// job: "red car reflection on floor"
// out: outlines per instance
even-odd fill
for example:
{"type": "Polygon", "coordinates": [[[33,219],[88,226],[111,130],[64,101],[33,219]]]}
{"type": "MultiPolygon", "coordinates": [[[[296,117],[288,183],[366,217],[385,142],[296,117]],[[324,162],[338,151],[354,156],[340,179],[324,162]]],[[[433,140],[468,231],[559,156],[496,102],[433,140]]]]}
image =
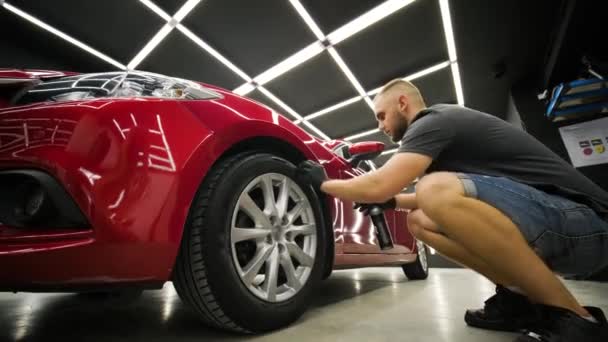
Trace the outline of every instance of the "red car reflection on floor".
{"type": "Polygon", "coordinates": [[[376,168],[371,160],[383,150],[382,143],[368,142],[353,144],[342,141],[324,141],[314,138],[282,115],[263,105],[214,86],[145,72],[116,72],[88,74],[0,69],[0,270],[0,291],[122,291],[126,289],[158,289],[171,280],[182,300],[191,306],[207,324],[236,332],[259,332],[275,329],[294,321],[303,313],[319,282],[334,269],[384,265],[402,266],[408,277],[421,279],[427,277],[426,248],[412,238],[406,227],[406,212],[385,212],[395,246],[384,252],[377,247],[372,222],[353,208],[353,203],[331,198],[293,180],[294,165],[306,159],[320,161],[331,178],[349,178],[376,168]]]}

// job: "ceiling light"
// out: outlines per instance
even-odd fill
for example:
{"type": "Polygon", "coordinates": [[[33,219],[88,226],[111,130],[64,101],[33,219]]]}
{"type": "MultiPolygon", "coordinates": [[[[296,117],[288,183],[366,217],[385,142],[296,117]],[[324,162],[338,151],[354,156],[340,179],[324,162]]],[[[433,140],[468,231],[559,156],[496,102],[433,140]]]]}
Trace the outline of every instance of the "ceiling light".
{"type": "Polygon", "coordinates": [[[320,40],[324,40],[325,36],[320,29],[314,20],[302,5],[299,0],[290,0],[290,2],[295,9],[302,18],[306,23],[315,36],[320,40]]]}
{"type": "Polygon", "coordinates": [[[405,77],[404,80],[411,81],[422,77],[440,70],[445,68],[450,65],[450,61],[446,61],[444,62],[443,62],[428,68],[415,73],[411,75],[405,77]]]}
{"type": "Polygon", "coordinates": [[[380,90],[384,87],[382,86],[380,87],[379,87],[373,90],[368,92],[367,94],[368,96],[372,96],[380,92],[380,90]]]}
{"type": "Polygon", "coordinates": [[[306,116],[304,120],[311,120],[324,115],[328,113],[338,109],[344,107],[361,100],[361,99],[362,98],[359,96],[352,98],[326,108],[316,112],[307,116],[306,116]]]}
{"type": "MultiPolygon", "coordinates": [[[[287,105],[264,87],[258,87],[259,90],[266,96],[282,108],[288,113],[298,120],[303,120],[302,116],[297,113],[297,112],[287,105]]],[[[330,139],[329,137],[315,126],[307,122],[303,122],[307,126],[321,137],[328,140],[330,139]]]]}
{"type": "Polygon", "coordinates": [[[444,30],[448,51],[449,58],[451,62],[456,62],[457,58],[455,43],[450,13],[448,0],[439,0],[440,4],[441,13],[444,30]]]}
{"type": "Polygon", "coordinates": [[[19,9],[14,6],[4,2],[3,5],[6,9],[51,33],[80,48],[101,59],[110,64],[111,64],[120,69],[126,69],[126,66],[87,45],[74,38],[55,28],[28,14],[19,9]]]}
{"type": "Polygon", "coordinates": [[[135,70],[139,64],[152,52],[155,47],[159,45],[162,40],[171,32],[173,28],[169,24],[165,24],[159,31],[142,49],[131,61],[127,66],[129,70],[135,70]]]}
{"type": "Polygon", "coordinates": [[[194,8],[201,0],[188,0],[175,14],[173,17],[177,22],[181,22],[194,8]]]}
{"type": "Polygon", "coordinates": [[[374,110],[374,105],[371,99],[367,96],[365,96],[364,99],[365,101],[372,110],[373,112],[374,110]]]}
{"type": "MultiPolygon", "coordinates": [[[[373,104],[370,99],[366,96],[365,91],[350,69],[348,67],[344,61],[333,47],[330,45],[327,49],[334,60],[338,65],[342,71],[347,77],[353,86],[357,91],[365,100],[365,101],[373,110],[373,104]]],[[[290,0],[291,3],[303,19],[307,24],[311,30],[316,36],[321,41],[325,39],[324,35],[317,25],[305,9],[298,0],[290,0]]]]}
{"type": "Polygon", "coordinates": [[[166,21],[170,21],[171,20],[171,16],[169,15],[159,7],[151,1],[149,0],[140,0],[140,2],[141,2],[154,12],[161,17],[166,21]]]}
{"type": "Polygon", "coordinates": [[[381,155],[385,155],[394,153],[399,149],[397,148],[392,148],[394,149],[387,150],[382,152],[381,155]]]}
{"type": "Polygon", "coordinates": [[[177,29],[210,54],[242,78],[246,81],[250,83],[251,78],[222,55],[210,46],[200,38],[191,31],[181,24],[177,25],[177,29]]]}
{"type": "Polygon", "coordinates": [[[288,71],[305,62],[322,52],[324,48],[321,42],[317,42],[313,43],[291,56],[254,78],[255,82],[261,85],[265,84],[288,71]]]}
{"type": "Polygon", "coordinates": [[[379,129],[375,128],[370,130],[355,134],[344,138],[343,140],[347,140],[348,141],[371,135],[375,133],[379,133],[380,131],[379,129]]]}
{"type": "Polygon", "coordinates": [[[310,129],[316,133],[322,138],[326,140],[330,140],[332,139],[315,126],[309,122],[305,121],[304,124],[310,129]]]}
{"type": "MultiPolygon", "coordinates": [[[[359,96],[341,102],[321,110],[312,114],[306,116],[304,120],[311,120],[315,118],[329,113],[340,108],[348,105],[357,101],[362,98],[359,96]]],[[[451,62],[446,61],[422,70],[410,75],[402,79],[410,81],[427,75],[450,66],[451,62]]],[[[383,87],[379,87],[369,92],[368,92],[364,98],[367,104],[373,109],[373,101],[368,97],[374,95],[378,93],[383,87]]],[[[249,84],[245,84],[235,90],[235,92],[241,88],[249,84]]],[[[297,124],[301,123],[299,119],[296,123],[297,124]]]]}
{"type": "MultiPolygon", "coordinates": [[[[445,61],[445,62],[440,63],[412,74],[401,79],[411,81],[422,77],[448,67],[451,63],[449,61],[445,61]]],[[[378,93],[382,88],[383,87],[379,87],[367,93],[369,96],[374,95],[378,93]]]]}
{"type": "MultiPolygon", "coordinates": [[[[276,65],[255,77],[254,80],[257,84],[261,85],[265,84],[278,77],[299,65],[307,61],[322,52],[324,48],[321,42],[317,41],[304,48],[293,55],[280,62],[276,65]]],[[[246,94],[253,89],[244,84],[235,89],[235,91],[244,92],[242,95],[246,94]],[[245,92],[243,91],[249,89],[249,91],[245,92]]]]}
{"type": "Polygon", "coordinates": [[[337,44],[344,40],[361,31],[373,24],[383,19],[402,8],[413,2],[415,0],[388,0],[365,13],[348,23],[334,31],[327,36],[328,40],[333,44],[337,44]]]}
{"type": "Polygon", "coordinates": [[[451,66],[454,84],[456,90],[457,100],[459,105],[464,106],[465,103],[461,80],[459,71],[458,64],[457,62],[453,62],[451,66]]]}
{"type": "MultiPolygon", "coordinates": [[[[319,40],[313,43],[257,76],[253,78],[257,84],[261,85],[265,84],[310,59],[323,51],[325,47],[322,42],[326,38],[299,1],[290,0],[294,7],[302,17],[319,40]]],[[[368,26],[384,18],[405,6],[415,0],[389,0],[384,3],[369,11],[347,24],[336,30],[327,36],[327,40],[331,43],[335,44],[353,35],[368,26]]],[[[243,85],[234,90],[250,89],[250,87],[243,85]]]]}
{"type": "MultiPolygon", "coordinates": [[[[331,112],[355,102],[363,98],[359,96],[341,102],[321,110],[312,114],[306,116],[303,120],[298,120],[294,122],[298,124],[302,121],[307,120],[311,120],[320,116],[325,115],[331,112]]],[[[417,79],[432,73],[443,69],[451,65],[449,61],[444,62],[440,63],[412,74],[401,79],[411,81],[417,79]]],[[[374,95],[378,93],[383,87],[379,87],[368,92],[364,98],[367,104],[373,109],[373,101],[368,97],[374,95]]],[[[239,90],[249,84],[245,84],[235,90],[239,90]]]]}
{"type": "Polygon", "coordinates": [[[457,99],[459,105],[464,105],[465,102],[459,70],[457,60],[456,46],[454,36],[448,0],[439,0],[444,30],[448,52],[449,57],[451,64],[452,73],[453,77],[454,87],[456,91],[457,99]]]}
{"type": "Polygon", "coordinates": [[[287,105],[264,87],[259,87],[258,89],[266,96],[271,100],[284,109],[284,110],[297,119],[302,119],[302,116],[297,113],[297,112],[287,105]]]}
{"type": "Polygon", "coordinates": [[[337,52],[334,47],[328,47],[328,51],[334,60],[338,65],[342,71],[352,84],[356,90],[361,96],[365,96],[365,91],[346,64],[337,52]]]}
{"type": "Polygon", "coordinates": [[[237,94],[242,96],[246,95],[252,91],[256,89],[256,88],[253,84],[249,83],[246,83],[233,90],[233,92],[237,94]]]}

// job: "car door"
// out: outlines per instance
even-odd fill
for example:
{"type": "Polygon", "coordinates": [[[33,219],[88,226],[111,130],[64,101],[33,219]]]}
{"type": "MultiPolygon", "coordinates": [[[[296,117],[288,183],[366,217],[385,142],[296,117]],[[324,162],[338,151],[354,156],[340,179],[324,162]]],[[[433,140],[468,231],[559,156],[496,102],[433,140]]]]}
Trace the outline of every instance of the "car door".
{"type": "MultiPolygon", "coordinates": [[[[385,210],[385,217],[390,230],[394,245],[404,246],[410,250],[413,250],[415,241],[407,227],[407,219],[408,211],[402,210],[385,210]]],[[[377,169],[377,165],[371,160],[365,162],[369,164],[369,169],[367,172],[377,169]]],[[[414,191],[414,185],[410,185],[401,192],[404,193],[414,191]]]]}
{"type": "MultiPolygon", "coordinates": [[[[370,218],[353,208],[354,202],[340,199],[339,203],[341,214],[341,232],[344,253],[366,254],[367,253],[381,253],[394,254],[407,253],[411,248],[403,246],[400,242],[409,242],[401,232],[404,226],[406,213],[389,210],[385,212],[385,215],[390,232],[393,237],[395,248],[389,250],[383,251],[378,247],[374,226],[370,218]]],[[[343,162],[343,167],[340,172],[340,179],[349,179],[359,176],[376,169],[376,165],[370,161],[362,161],[355,167],[351,165],[345,157],[349,144],[346,143],[336,146],[333,150],[335,154],[339,156],[343,162]]]]}

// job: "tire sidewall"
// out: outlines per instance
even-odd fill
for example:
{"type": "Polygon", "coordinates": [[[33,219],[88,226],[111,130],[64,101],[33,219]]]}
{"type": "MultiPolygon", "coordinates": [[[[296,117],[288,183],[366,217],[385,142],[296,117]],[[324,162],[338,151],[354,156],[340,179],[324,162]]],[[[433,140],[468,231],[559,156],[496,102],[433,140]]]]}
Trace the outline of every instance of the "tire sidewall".
{"type": "Polygon", "coordinates": [[[424,278],[426,278],[428,275],[429,271],[428,264],[429,259],[428,247],[425,245],[423,245],[423,251],[421,252],[417,251],[417,257],[416,262],[419,268],[421,273],[425,274],[424,278]],[[424,254],[426,258],[427,265],[426,269],[423,267],[420,259],[420,253],[424,253],[424,254]]]}
{"type": "Polygon", "coordinates": [[[429,274],[428,261],[428,247],[424,244],[424,251],[427,261],[427,269],[425,270],[422,266],[419,254],[420,252],[416,245],[416,259],[413,263],[402,265],[402,268],[408,279],[413,280],[422,280],[427,278],[429,274]]]}
{"type": "Polygon", "coordinates": [[[315,289],[322,278],[326,247],[323,219],[318,197],[310,186],[297,182],[294,176],[295,166],[284,159],[268,154],[253,154],[245,157],[229,168],[221,177],[211,196],[207,209],[207,222],[203,223],[202,241],[208,241],[202,252],[208,275],[207,281],[221,308],[233,321],[247,329],[256,331],[273,329],[288,324],[299,317],[305,310],[315,289]],[[277,173],[285,175],[301,187],[311,205],[317,229],[317,247],[313,269],[306,283],[298,293],[286,301],[275,303],[264,301],[250,292],[239,276],[233,260],[231,243],[231,219],[239,197],[247,185],[255,178],[265,173],[277,173]]]}

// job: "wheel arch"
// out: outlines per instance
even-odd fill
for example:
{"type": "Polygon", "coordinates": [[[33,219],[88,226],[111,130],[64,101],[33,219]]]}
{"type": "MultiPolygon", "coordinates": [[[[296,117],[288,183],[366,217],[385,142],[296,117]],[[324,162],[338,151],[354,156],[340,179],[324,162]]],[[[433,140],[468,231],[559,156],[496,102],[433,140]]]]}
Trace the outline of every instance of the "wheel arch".
{"type": "MultiPolygon", "coordinates": [[[[197,188],[204,182],[211,169],[221,161],[237,154],[250,152],[269,153],[285,159],[295,165],[307,159],[316,159],[315,154],[300,139],[287,130],[268,123],[257,122],[251,124],[239,125],[221,132],[215,132],[201,143],[189,164],[196,164],[203,161],[203,167],[195,171],[191,170],[194,166],[190,165],[188,174],[198,179],[196,187],[197,188]],[[253,134],[241,134],[244,132],[256,132],[253,134]]],[[[335,242],[332,219],[328,196],[323,193],[317,193],[323,215],[326,237],[327,259],[324,264],[324,279],[332,273],[335,256],[335,242]]],[[[186,217],[184,217],[183,224],[180,228],[174,262],[176,261],[179,247],[184,236],[186,217]]],[[[195,188],[190,197],[190,206],[197,191],[195,188]]],[[[186,208],[183,212],[188,213],[190,208],[186,208]]],[[[174,272],[171,272],[171,280],[174,272]]],[[[175,270],[175,265],[171,270],[175,270]]]]}

